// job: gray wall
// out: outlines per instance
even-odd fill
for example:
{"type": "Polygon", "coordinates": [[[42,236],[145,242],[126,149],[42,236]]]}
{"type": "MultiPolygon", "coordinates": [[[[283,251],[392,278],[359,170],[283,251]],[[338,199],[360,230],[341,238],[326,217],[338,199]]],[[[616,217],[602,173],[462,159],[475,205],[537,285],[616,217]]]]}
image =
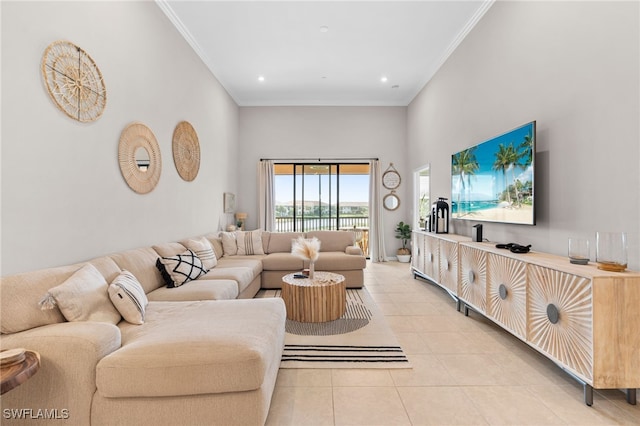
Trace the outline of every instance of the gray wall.
{"type": "MultiPolygon", "coordinates": [[[[411,170],[405,167],[406,137],[406,107],[241,107],[240,114],[239,168],[242,172],[239,187],[238,209],[257,213],[257,164],[261,158],[354,158],[379,157],[382,172],[392,163],[403,179],[397,193],[401,201],[400,209],[392,212],[385,211],[383,217],[387,256],[394,257],[401,242],[394,237],[395,225],[400,221],[409,221],[406,205],[410,204],[409,197],[412,190],[411,170]]],[[[251,212],[246,224],[251,228],[257,227],[257,219],[251,212]]]]}
{"type": "MultiPolygon", "coordinates": [[[[568,236],[581,236],[591,239],[593,258],[595,257],[595,231],[626,231],[629,239],[629,268],[640,270],[640,173],[639,2],[508,2],[498,1],[487,13],[408,108],[408,167],[415,167],[428,162],[432,165],[432,197],[443,196],[450,198],[450,154],[533,120],[537,121],[536,189],[537,225],[532,227],[500,224],[485,224],[484,235],[492,241],[531,244],[535,250],[566,255],[568,236]]],[[[469,235],[472,222],[454,221],[454,232],[469,235]]]]}
{"type": "Polygon", "coordinates": [[[236,191],[238,108],[154,2],[2,2],[2,167],[1,251],[2,275],[75,262],[115,251],[173,240],[217,229],[222,213],[223,191],[236,191]],[[92,56],[103,73],[108,93],[107,109],[98,121],[87,124],[72,120],[56,108],[45,89],[40,70],[42,54],[50,42],[66,39],[80,46],[92,56]],[[120,133],[131,121],[141,121],[151,128],[159,142],[162,158],[162,174],[156,190],[146,195],[137,195],[126,184],[121,175],[117,158],[117,149],[120,133]],[[171,141],[174,128],[181,119],[190,121],[198,133],[201,147],[201,165],[199,174],[193,182],[185,182],[179,176],[173,163],[171,141]]]}

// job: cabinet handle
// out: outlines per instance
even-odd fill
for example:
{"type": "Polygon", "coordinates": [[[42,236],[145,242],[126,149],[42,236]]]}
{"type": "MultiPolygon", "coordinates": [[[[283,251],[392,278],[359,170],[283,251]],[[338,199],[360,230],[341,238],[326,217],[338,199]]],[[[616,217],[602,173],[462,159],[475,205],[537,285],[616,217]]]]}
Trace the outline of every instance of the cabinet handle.
{"type": "Polygon", "coordinates": [[[429,258],[429,262],[433,262],[433,253],[429,253],[428,260],[429,258]]]}
{"type": "Polygon", "coordinates": [[[499,295],[502,300],[506,300],[506,299],[508,295],[508,291],[507,287],[503,284],[500,284],[499,289],[499,295]]]}
{"type": "Polygon", "coordinates": [[[475,281],[476,276],[474,271],[472,269],[468,274],[468,278],[470,283],[474,283],[475,281]]]}
{"type": "Polygon", "coordinates": [[[450,269],[450,263],[448,260],[446,263],[446,270],[449,271],[450,269]]]}
{"type": "Polygon", "coordinates": [[[560,313],[557,307],[553,304],[549,304],[546,309],[548,318],[551,323],[554,324],[558,323],[560,317],[560,313]]]}

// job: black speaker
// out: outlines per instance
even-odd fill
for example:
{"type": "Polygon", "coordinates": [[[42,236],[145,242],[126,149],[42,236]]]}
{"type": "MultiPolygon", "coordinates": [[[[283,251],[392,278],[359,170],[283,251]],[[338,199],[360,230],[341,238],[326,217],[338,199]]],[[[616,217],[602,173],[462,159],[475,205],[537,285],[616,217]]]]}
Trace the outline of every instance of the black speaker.
{"type": "Polygon", "coordinates": [[[479,224],[477,224],[472,227],[472,240],[476,242],[482,242],[483,240],[483,225],[479,224]]]}

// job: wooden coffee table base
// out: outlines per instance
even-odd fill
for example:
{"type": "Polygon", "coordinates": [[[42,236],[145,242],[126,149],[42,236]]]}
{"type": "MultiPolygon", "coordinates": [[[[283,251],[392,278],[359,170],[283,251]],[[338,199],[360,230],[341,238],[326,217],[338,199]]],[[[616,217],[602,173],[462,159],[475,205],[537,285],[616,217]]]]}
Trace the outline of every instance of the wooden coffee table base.
{"type": "Polygon", "coordinates": [[[336,320],[342,316],[346,309],[346,285],[344,276],[327,272],[316,272],[313,279],[299,279],[293,278],[294,273],[283,277],[281,296],[285,303],[287,314],[287,319],[302,322],[324,322],[336,320]]]}

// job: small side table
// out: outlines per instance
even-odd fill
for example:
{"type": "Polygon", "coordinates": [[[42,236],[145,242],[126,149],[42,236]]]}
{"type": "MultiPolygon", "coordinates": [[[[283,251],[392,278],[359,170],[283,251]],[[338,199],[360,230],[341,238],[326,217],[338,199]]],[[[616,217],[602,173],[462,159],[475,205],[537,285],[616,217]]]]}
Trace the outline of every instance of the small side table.
{"type": "Polygon", "coordinates": [[[312,323],[333,321],[339,318],[346,312],[346,288],[345,277],[339,274],[321,271],[315,273],[313,279],[303,278],[294,278],[294,274],[290,274],[283,277],[281,296],[285,304],[287,313],[287,319],[302,322],[312,322],[312,323]]]}
{"type": "Polygon", "coordinates": [[[40,369],[40,356],[38,352],[26,350],[25,353],[25,359],[20,363],[0,368],[1,388],[1,395],[13,389],[23,383],[35,374],[40,369]]]}

